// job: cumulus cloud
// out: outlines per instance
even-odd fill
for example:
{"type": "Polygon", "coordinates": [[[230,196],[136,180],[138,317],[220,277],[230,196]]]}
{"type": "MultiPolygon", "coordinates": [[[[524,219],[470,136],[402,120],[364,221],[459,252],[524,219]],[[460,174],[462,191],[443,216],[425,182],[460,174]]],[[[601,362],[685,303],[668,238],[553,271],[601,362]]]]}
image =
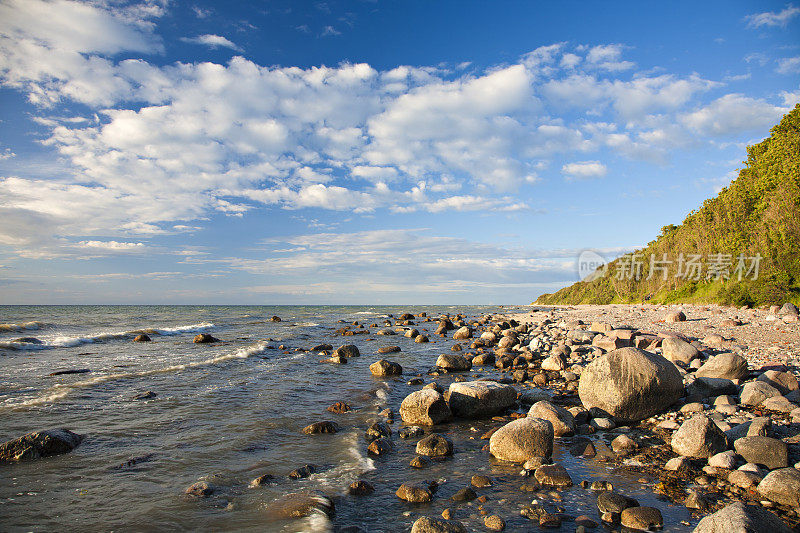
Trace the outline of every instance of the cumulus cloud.
{"type": "Polygon", "coordinates": [[[604,177],[607,173],[608,169],[605,165],[598,161],[585,161],[581,162],[574,162],[563,165],[562,172],[568,180],[575,180],[588,179],[604,177]]]}
{"type": "Polygon", "coordinates": [[[228,48],[237,51],[242,51],[242,49],[234,43],[225,37],[213,34],[204,34],[189,38],[182,38],[181,40],[188,43],[192,43],[207,46],[213,49],[220,48],[228,48]]]}
{"type": "Polygon", "coordinates": [[[763,100],[753,98],[738,94],[728,94],[714,101],[710,104],[693,112],[682,115],[681,120],[688,127],[703,135],[718,136],[723,136],[755,130],[761,130],[765,131],[790,109],[775,106],[763,100]]]}
{"type": "Polygon", "coordinates": [[[764,12],[747,16],[745,19],[749,28],[772,27],[786,27],[790,21],[800,14],[800,7],[790,4],[785,8],[778,12],[764,12]]]}

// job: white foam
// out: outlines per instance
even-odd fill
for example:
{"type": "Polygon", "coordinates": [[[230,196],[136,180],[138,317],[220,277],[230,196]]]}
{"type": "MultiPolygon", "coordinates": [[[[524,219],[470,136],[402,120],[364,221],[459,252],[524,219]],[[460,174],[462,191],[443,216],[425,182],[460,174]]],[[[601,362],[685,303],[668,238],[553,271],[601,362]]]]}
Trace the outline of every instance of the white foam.
{"type": "Polygon", "coordinates": [[[303,527],[302,532],[326,533],[333,532],[333,523],[323,512],[318,512],[311,515],[305,519],[306,525],[303,527]]]}

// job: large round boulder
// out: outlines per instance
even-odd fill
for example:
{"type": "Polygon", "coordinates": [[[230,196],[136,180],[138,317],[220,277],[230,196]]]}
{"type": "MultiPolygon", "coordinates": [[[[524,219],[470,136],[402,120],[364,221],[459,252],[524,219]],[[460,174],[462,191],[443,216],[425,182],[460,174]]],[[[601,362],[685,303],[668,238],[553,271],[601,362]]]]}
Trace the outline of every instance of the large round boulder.
{"type": "Polygon", "coordinates": [[[472,363],[470,359],[456,353],[450,354],[443,354],[439,356],[436,362],[437,367],[450,371],[466,371],[471,369],[472,363]]]}
{"type": "Polygon", "coordinates": [[[455,416],[465,418],[471,418],[494,415],[502,412],[516,402],[517,393],[514,387],[490,381],[453,382],[449,388],[449,406],[455,416]]]}
{"type": "Polygon", "coordinates": [[[683,395],[683,380],[677,368],[669,361],[660,356],[636,348],[628,347],[613,351],[592,361],[581,373],[579,383],[579,396],[585,408],[597,407],[612,415],[617,422],[637,422],[659,413],[677,401],[683,395]]]}
{"type": "Polygon", "coordinates": [[[703,518],[692,533],[758,533],[762,532],[779,533],[791,533],[791,529],[782,522],[778,517],[762,507],[755,505],[747,505],[741,502],[736,502],[728,505],[718,511],[703,518]]]}
{"type": "Polygon", "coordinates": [[[696,371],[695,376],[700,377],[734,379],[746,379],[749,375],[747,361],[744,357],[731,353],[722,353],[711,358],[696,371]]]}
{"type": "Polygon", "coordinates": [[[770,500],[789,507],[800,507],[800,470],[791,467],[772,470],[759,484],[757,489],[760,494],[770,500]]]}
{"type": "Polygon", "coordinates": [[[523,463],[532,457],[550,457],[552,453],[554,436],[553,427],[549,421],[533,417],[527,417],[512,421],[495,431],[490,438],[489,450],[495,458],[505,461],[516,463],[523,463]]]}
{"type": "Polygon", "coordinates": [[[412,526],[411,533],[465,533],[468,531],[460,522],[453,520],[448,520],[423,516],[416,520],[412,526]]]}
{"type": "Polygon", "coordinates": [[[467,326],[463,326],[456,331],[452,337],[456,340],[460,340],[472,338],[473,334],[471,329],[467,326]]]}
{"type": "Polygon", "coordinates": [[[662,340],[662,353],[664,357],[674,362],[681,362],[688,365],[692,360],[701,357],[700,352],[691,344],[677,337],[668,337],[662,340]]]}
{"type": "Polygon", "coordinates": [[[704,415],[698,414],[683,423],[673,436],[671,444],[673,451],[684,457],[707,458],[713,456],[728,449],[728,440],[725,434],[711,419],[704,415]]]}
{"type": "Polygon", "coordinates": [[[453,445],[451,440],[442,434],[433,433],[419,440],[415,448],[416,454],[432,457],[443,457],[453,455],[453,445]]]}
{"type": "Polygon", "coordinates": [[[575,428],[575,420],[573,415],[567,409],[555,405],[548,401],[539,401],[532,406],[528,412],[528,416],[548,420],[553,425],[554,437],[570,436],[574,434],[575,428]]]}
{"type": "Polygon", "coordinates": [[[369,368],[373,376],[380,377],[394,376],[402,374],[402,368],[400,364],[383,359],[382,359],[371,364],[369,368]]]}
{"type": "Polygon", "coordinates": [[[360,356],[360,352],[356,345],[348,344],[350,345],[343,345],[339,347],[334,351],[334,355],[347,358],[360,356]]]}
{"type": "Polygon", "coordinates": [[[16,439],[0,444],[0,462],[15,462],[32,460],[67,453],[71,451],[81,443],[83,436],[63,428],[61,429],[52,429],[26,434],[16,439]]]}
{"type": "Polygon", "coordinates": [[[452,416],[451,410],[441,394],[435,390],[431,389],[422,389],[409,394],[402,402],[400,408],[400,414],[402,419],[405,424],[416,425],[434,425],[449,420],[452,416]]]}

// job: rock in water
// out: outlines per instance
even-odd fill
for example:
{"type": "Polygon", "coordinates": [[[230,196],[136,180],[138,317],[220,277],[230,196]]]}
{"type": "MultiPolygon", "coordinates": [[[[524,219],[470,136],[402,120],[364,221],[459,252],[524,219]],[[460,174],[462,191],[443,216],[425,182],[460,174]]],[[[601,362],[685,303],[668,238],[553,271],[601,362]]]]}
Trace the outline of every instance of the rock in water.
{"type": "Polygon", "coordinates": [[[722,353],[711,358],[696,371],[695,376],[700,377],[734,379],[744,379],[749,376],[749,372],[746,359],[739,355],[731,353],[722,353]]]}
{"type": "Polygon", "coordinates": [[[490,453],[498,459],[515,463],[523,463],[532,457],[548,457],[552,455],[554,435],[552,424],[548,421],[532,417],[527,417],[512,421],[495,431],[490,438],[490,453]]]}
{"type": "Polygon", "coordinates": [[[432,499],[432,492],[427,488],[420,485],[408,484],[402,484],[395,493],[398,498],[413,503],[421,503],[430,502],[432,499]]]}
{"type": "Polygon", "coordinates": [[[382,359],[370,365],[370,370],[373,376],[382,377],[398,375],[402,375],[402,368],[400,364],[382,359]]]}
{"type": "Polygon", "coordinates": [[[335,515],[335,507],[333,502],[328,497],[323,494],[297,493],[284,495],[271,503],[267,510],[272,517],[280,519],[299,518],[310,516],[316,514],[321,514],[330,519],[335,515]]]}
{"type": "Polygon", "coordinates": [[[463,326],[456,331],[452,337],[456,340],[460,340],[472,338],[472,333],[471,329],[467,326],[463,326]]]}
{"type": "Polygon", "coordinates": [[[151,338],[146,334],[140,334],[136,336],[135,336],[133,340],[135,342],[150,342],[151,338]]]}
{"type": "Polygon", "coordinates": [[[757,489],[760,494],[770,500],[786,506],[795,507],[800,506],[800,470],[791,467],[774,470],[767,475],[758,485],[757,489]]]}
{"type": "Polygon", "coordinates": [[[402,402],[400,408],[400,414],[404,423],[414,425],[434,425],[449,420],[452,416],[450,408],[440,393],[432,389],[423,389],[409,394],[402,402]]]}
{"type": "Polygon", "coordinates": [[[437,433],[432,433],[419,441],[416,446],[416,454],[423,455],[430,457],[443,457],[453,455],[453,445],[451,440],[445,436],[437,433]]]}
{"type": "Polygon", "coordinates": [[[673,450],[681,456],[700,458],[707,458],[727,450],[728,446],[727,437],[711,419],[704,415],[698,414],[683,423],[673,436],[671,444],[673,450]]]}
{"type": "Polygon", "coordinates": [[[678,400],[683,395],[683,380],[677,368],[669,361],[660,356],[635,348],[628,347],[615,350],[592,361],[581,373],[578,390],[580,398],[585,408],[597,407],[609,413],[619,422],[637,422],[661,412],[678,400]]]}
{"type": "Polygon", "coordinates": [[[302,429],[302,433],[307,434],[337,433],[340,427],[334,422],[330,421],[321,421],[310,424],[302,429]]]}
{"type": "Polygon", "coordinates": [[[692,533],[791,533],[791,529],[787,526],[775,515],[760,506],[746,505],[740,502],[736,502],[728,505],[718,511],[703,518],[692,533]]]}
{"type": "Polygon", "coordinates": [[[631,507],[622,511],[620,516],[622,527],[629,528],[634,530],[645,531],[663,527],[663,519],[659,510],[653,507],[631,507]]]}
{"type": "Polygon", "coordinates": [[[471,360],[464,357],[456,353],[444,354],[439,356],[436,362],[436,366],[443,369],[451,371],[466,371],[471,369],[472,365],[471,360]]]}
{"type": "Polygon", "coordinates": [[[351,345],[343,345],[339,347],[334,351],[334,355],[348,358],[352,357],[356,357],[360,356],[359,349],[355,345],[349,344],[351,345]]]}
{"type": "Polygon", "coordinates": [[[201,344],[219,342],[220,340],[216,338],[209,334],[202,333],[195,336],[193,340],[194,343],[201,344]]]}
{"type": "Polygon", "coordinates": [[[465,418],[472,418],[495,415],[502,412],[515,403],[517,394],[515,388],[511,386],[489,381],[453,382],[449,388],[449,402],[450,408],[455,416],[465,418]]]}
{"type": "Polygon", "coordinates": [[[415,521],[411,529],[411,533],[467,533],[468,530],[458,521],[426,517],[421,517],[415,521]]]}
{"type": "Polygon", "coordinates": [[[79,445],[83,439],[83,436],[62,428],[28,433],[16,439],[0,444],[0,462],[14,462],[25,461],[67,453],[79,445]]]}

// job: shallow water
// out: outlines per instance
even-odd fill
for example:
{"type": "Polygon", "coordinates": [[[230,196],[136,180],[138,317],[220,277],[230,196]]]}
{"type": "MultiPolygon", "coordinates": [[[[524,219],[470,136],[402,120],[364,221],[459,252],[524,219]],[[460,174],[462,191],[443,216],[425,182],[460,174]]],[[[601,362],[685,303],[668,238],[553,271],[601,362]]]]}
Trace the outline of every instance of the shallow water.
{"type": "MultiPolygon", "coordinates": [[[[495,478],[494,487],[476,490],[489,498],[484,508],[507,519],[509,531],[535,526],[518,512],[537,495],[518,491],[524,481],[517,469],[494,461],[484,452],[481,434],[498,423],[487,421],[450,423],[435,428],[454,439],[456,456],[419,470],[408,467],[417,439],[403,440],[394,435],[395,450],[386,457],[367,458],[364,430],[386,406],[397,410],[402,399],[416,388],[405,383],[411,376],[425,373],[454,342],[431,335],[436,322],[416,322],[420,332],[430,329],[432,343],[418,344],[402,336],[334,336],[340,320],[369,324],[408,312],[481,314],[506,311],[495,307],[404,306],[358,307],[300,306],[280,307],[210,306],[0,306],[0,411],[0,439],[7,440],[39,428],[64,427],[87,436],[83,443],[69,454],[24,464],[0,465],[0,530],[23,530],[217,530],[304,531],[330,528],[322,519],[269,522],[265,508],[275,497],[299,490],[321,490],[336,498],[335,528],[353,524],[374,532],[407,531],[420,514],[435,516],[448,506],[469,529],[483,529],[476,502],[455,504],[448,499],[478,472],[495,478]],[[400,483],[427,479],[444,481],[432,504],[411,505],[393,495],[400,483]],[[323,343],[357,345],[363,355],[343,365],[322,364],[319,354],[293,351],[323,343]],[[386,356],[404,366],[403,380],[378,380],[369,375],[368,365],[378,359],[378,347],[398,344],[404,351],[386,356]],[[304,435],[299,431],[309,423],[333,419],[344,429],[333,435],[304,435]],[[184,489],[202,478],[218,487],[213,496],[202,501],[185,497],[184,489]],[[345,496],[347,486],[358,477],[373,482],[377,491],[366,497],[345,496]],[[290,480],[284,476],[306,462],[322,466],[319,472],[304,480],[290,480]],[[267,472],[278,477],[277,483],[250,490],[248,481],[267,472]],[[194,345],[191,338],[198,332],[210,333],[226,342],[212,345],[194,345]],[[325,408],[337,401],[348,401],[356,410],[342,415],[328,413],[325,408]],[[151,343],[132,343],[134,332],[153,329],[151,343]],[[48,376],[54,371],[89,369],[89,373],[48,376]],[[150,400],[133,400],[134,395],[150,390],[158,395],[150,400]],[[13,341],[21,337],[36,337],[42,344],[13,341]],[[271,315],[281,316],[283,322],[269,322],[271,315]]],[[[691,530],[679,521],[695,522],[685,509],[660,501],[636,476],[614,471],[600,462],[573,458],[558,444],[553,457],[567,466],[575,480],[609,479],[620,492],[663,510],[667,531],[691,530]]],[[[571,516],[586,514],[598,520],[594,494],[577,486],[560,492],[561,502],[546,497],[541,503],[563,506],[571,516]]],[[[565,521],[561,530],[574,531],[574,523],[565,521]]],[[[453,376],[438,378],[445,387],[453,376]]]]}

